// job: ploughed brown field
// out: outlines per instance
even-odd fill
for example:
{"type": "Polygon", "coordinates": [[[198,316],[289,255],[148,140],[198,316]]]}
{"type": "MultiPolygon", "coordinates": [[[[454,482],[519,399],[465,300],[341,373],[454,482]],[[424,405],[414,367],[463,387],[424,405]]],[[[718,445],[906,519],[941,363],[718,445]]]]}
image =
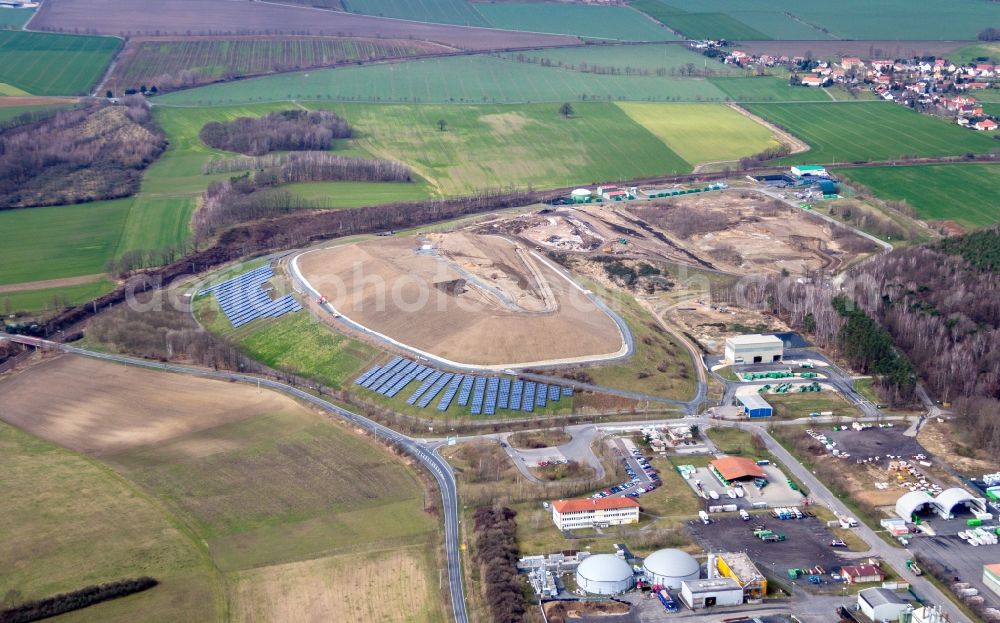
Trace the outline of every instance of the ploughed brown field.
{"type": "Polygon", "coordinates": [[[392,340],[445,359],[464,364],[502,367],[547,361],[604,359],[624,352],[623,338],[615,322],[577,287],[534,252],[501,236],[448,233],[377,240],[303,253],[298,262],[302,274],[342,315],[392,340]]]}
{"type": "Polygon", "coordinates": [[[62,446],[93,455],[109,454],[137,446],[154,444],[218,426],[235,422],[264,413],[301,409],[294,401],[278,393],[249,391],[245,385],[165,373],[80,357],[61,357],[41,363],[26,373],[14,375],[0,382],[0,392],[4,406],[2,417],[4,421],[62,446]],[[43,374],[46,390],[41,392],[38,380],[43,374]]]}
{"type": "Polygon", "coordinates": [[[462,49],[477,50],[579,44],[580,40],[574,37],[403,21],[311,8],[229,0],[160,0],[153,2],[142,0],[46,0],[30,23],[32,30],[73,31],[114,35],[211,35],[288,34],[416,39],[440,43],[462,49]]]}

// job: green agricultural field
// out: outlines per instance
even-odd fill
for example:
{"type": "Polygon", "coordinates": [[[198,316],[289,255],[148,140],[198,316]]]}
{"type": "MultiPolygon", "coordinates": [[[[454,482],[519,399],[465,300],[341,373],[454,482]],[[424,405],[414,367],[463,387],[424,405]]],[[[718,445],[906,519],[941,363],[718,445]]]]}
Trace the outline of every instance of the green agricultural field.
{"type": "Polygon", "coordinates": [[[728,15],[744,24],[755,26],[774,38],[805,39],[822,39],[825,32],[838,38],[862,40],[973,40],[986,25],[1000,23],[1000,8],[993,3],[976,0],[953,0],[946,5],[946,13],[941,12],[944,6],[935,0],[885,0],[875,3],[864,0],[844,0],[834,3],[801,3],[792,5],[781,0],[663,0],[663,4],[678,10],[696,13],[719,13],[728,15]],[[800,27],[790,26],[788,22],[796,22],[823,32],[804,38],[800,27]],[[747,14],[764,13],[762,18],[747,14]]]}
{"type": "Polygon", "coordinates": [[[0,231],[4,232],[4,242],[0,247],[0,285],[103,273],[106,262],[115,255],[132,203],[132,198],[67,206],[32,208],[0,211],[0,231]]]}
{"type": "Polygon", "coordinates": [[[724,93],[730,100],[738,102],[821,102],[831,101],[832,97],[822,89],[788,85],[788,79],[767,76],[748,78],[710,78],[709,80],[724,93]]]}
{"type": "Polygon", "coordinates": [[[0,29],[7,29],[16,30],[20,29],[30,20],[34,13],[34,9],[5,9],[0,11],[0,29]]]}
{"type": "Polygon", "coordinates": [[[679,37],[665,28],[659,26],[639,12],[627,7],[613,6],[599,6],[564,3],[512,3],[485,3],[476,5],[477,9],[493,27],[506,29],[572,35],[595,39],[605,39],[633,41],[662,41],[675,40],[679,37]]]}
{"type": "Polygon", "coordinates": [[[56,111],[70,108],[72,106],[68,104],[66,105],[19,106],[0,107],[0,126],[12,122],[16,122],[21,115],[32,114],[39,114],[51,111],[56,111]]]}
{"type": "Polygon", "coordinates": [[[594,181],[626,179],[689,171],[691,166],[647,130],[633,121],[617,105],[604,103],[574,104],[576,114],[570,118],[561,117],[555,104],[543,104],[512,106],[498,105],[393,105],[377,106],[355,105],[325,105],[347,118],[360,132],[359,145],[378,157],[401,161],[410,166],[440,194],[461,194],[485,188],[494,188],[510,184],[550,188],[594,181]],[[448,125],[443,133],[437,124],[442,118],[448,125]]]}
{"type": "Polygon", "coordinates": [[[970,152],[979,153],[991,152],[1000,148],[997,141],[984,134],[965,129],[944,120],[920,114],[892,103],[873,102],[841,103],[791,104],[750,104],[745,107],[751,112],[789,131],[812,146],[811,151],[781,159],[777,163],[828,163],[894,159],[904,157],[954,156],[970,152]]]}
{"type": "Polygon", "coordinates": [[[917,216],[922,219],[936,221],[940,220],[953,221],[968,229],[992,225],[1000,220],[1000,165],[990,164],[952,164],[944,165],[862,168],[838,169],[837,174],[852,182],[865,186],[879,198],[905,201],[916,210],[917,216]]]}
{"type": "Polygon", "coordinates": [[[612,73],[634,75],[642,72],[648,75],[673,79],[686,76],[740,76],[744,74],[744,70],[731,65],[727,65],[692,51],[681,45],[666,43],[604,45],[567,48],[555,48],[506,53],[502,55],[506,59],[532,63],[546,63],[557,67],[600,74],[612,73]]]}
{"type": "Polygon", "coordinates": [[[465,0],[343,0],[344,9],[350,12],[415,21],[486,27],[490,25],[476,9],[477,5],[471,4],[465,0]]]}
{"type": "Polygon", "coordinates": [[[114,289],[114,282],[101,278],[91,282],[70,286],[29,290],[4,291],[0,292],[0,311],[6,314],[17,312],[33,313],[54,311],[81,304],[94,299],[107,293],[114,289]]]}
{"type": "Polygon", "coordinates": [[[632,119],[650,131],[692,166],[701,163],[737,160],[779,145],[771,131],[767,128],[728,106],[720,104],[664,104],[620,103],[619,107],[632,119]]]}
{"type": "Polygon", "coordinates": [[[658,21],[692,39],[764,40],[771,39],[768,35],[744,23],[725,13],[715,13],[703,12],[695,13],[684,11],[659,0],[637,0],[631,5],[658,21]]]}
{"type": "Polygon", "coordinates": [[[0,559],[8,561],[0,571],[0,595],[18,602],[78,589],[86,585],[146,575],[155,576],[162,584],[150,590],[60,617],[60,621],[134,621],[137,611],[150,623],[184,620],[216,620],[222,615],[218,598],[222,589],[216,572],[206,553],[187,537],[185,528],[164,513],[158,504],[132,484],[95,461],[32,436],[5,423],[0,423],[0,453],[5,458],[0,483],[5,495],[0,496],[0,559]]]}
{"type": "Polygon", "coordinates": [[[0,30],[0,82],[9,84],[35,95],[86,95],[101,76],[121,44],[121,40],[116,38],[0,30]]]}
{"type": "Polygon", "coordinates": [[[343,61],[410,56],[420,52],[444,48],[423,44],[411,44],[358,39],[304,38],[254,39],[250,38],[159,41],[141,41],[129,45],[119,58],[104,87],[119,94],[128,88],[138,89],[143,85],[164,87],[163,76],[178,78],[186,71],[195,73],[194,83],[208,82],[219,78],[262,74],[290,68],[303,68],[333,64],[343,61]]]}
{"type": "Polygon", "coordinates": [[[183,243],[191,237],[190,221],[197,205],[197,198],[189,196],[157,196],[146,194],[141,194],[135,197],[124,226],[118,248],[117,255],[133,250],[159,250],[183,243]]]}
{"type": "Polygon", "coordinates": [[[515,103],[599,100],[666,101],[725,101],[727,96],[709,80],[701,79],[664,80],[653,77],[590,74],[511,61],[489,56],[469,56],[413,61],[400,63],[312,70],[206,86],[159,96],[155,100],[162,105],[189,106],[208,106],[296,100],[325,100],[374,103],[515,103]]]}
{"type": "Polygon", "coordinates": [[[333,182],[292,183],[284,188],[296,195],[316,202],[324,208],[355,208],[390,203],[418,201],[429,197],[433,194],[427,184],[421,182],[411,183],[333,182]]]}

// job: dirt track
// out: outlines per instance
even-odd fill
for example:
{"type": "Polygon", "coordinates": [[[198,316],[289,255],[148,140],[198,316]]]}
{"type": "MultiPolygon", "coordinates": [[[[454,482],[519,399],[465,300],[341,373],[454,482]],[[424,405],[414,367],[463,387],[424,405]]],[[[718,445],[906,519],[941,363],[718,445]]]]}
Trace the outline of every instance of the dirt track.
{"type": "Polygon", "coordinates": [[[570,45],[582,42],[574,37],[433,24],[382,18],[303,7],[229,0],[160,0],[153,2],[138,0],[46,0],[28,25],[31,30],[76,31],[124,36],[141,35],[314,35],[417,39],[473,50],[570,45]]]}
{"type": "Polygon", "coordinates": [[[300,256],[299,265],[303,275],[340,313],[369,329],[408,346],[448,360],[473,365],[503,365],[606,355],[621,351],[622,336],[615,322],[573,285],[542,262],[534,262],[528,254],[518,254],[510,242],[498,237],[449,234],[433,238],[432,249],[420,250],[422,241],[414,237],[377,240],[355,245],[326,248],[300,256]],[[462,289],[442,289],[441,284],[451,284],[464,279],[462,289]]]}

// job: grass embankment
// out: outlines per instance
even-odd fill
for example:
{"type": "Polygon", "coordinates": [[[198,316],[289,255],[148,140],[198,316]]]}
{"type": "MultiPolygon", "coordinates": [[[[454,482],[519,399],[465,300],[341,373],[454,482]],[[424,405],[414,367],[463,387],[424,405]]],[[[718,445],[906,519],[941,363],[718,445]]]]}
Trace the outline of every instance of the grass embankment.
{"type": "Polygon", "coordinates": [[[682,45],[651,44],[643,44],[590,46],[569,48],[554,48],[517,52],[503,53],[502,58],[519,62],[544,63],[566,70],[599,73],[611,72],[626,73],[649,72],[649,75],[664,79],[675,79],[686,74],[722,76],[741,76],[746,72],[741,68],[721,63],[690,50],[682,45]]]}
{"type": "Polygon", "coordinates": [[[690,399],[695,394],[696,376],[688,351],[628,294],[607,289],[593,282],[586,281],[586,286],[599,295],[625,320],[635,340],[635,351],[632,357],[620,364],[592,367],[585,370],[594,384],[680,400],[690,399]]]}

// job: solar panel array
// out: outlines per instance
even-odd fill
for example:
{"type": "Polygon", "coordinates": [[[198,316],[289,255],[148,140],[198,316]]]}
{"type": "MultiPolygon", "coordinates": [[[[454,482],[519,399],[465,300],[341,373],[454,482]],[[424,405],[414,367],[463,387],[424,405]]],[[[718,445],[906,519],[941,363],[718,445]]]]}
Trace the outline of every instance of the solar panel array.
{"type": "Polygon", "coordinates": [[[463,407],[469,406],[470,414],[492,416],[499,410],[531,412],[548,404],[573,395],[573,388],[505,377],[470,375],[449,373],[397,356],[383,366],[374,366],[363,373],[353,382],[357,385],[390,398],[395,397],[414,381],[419,383],[405,403],[422,409],[426,408],[440,395],[435,409],[440,412],[446,412],[454,402],[463,407]]]}
{"type": "Polygon", "coordinates": [[[267,291],[262,288],[263,284],[273,276],[272,266],[268,264],[201,291],[199,295],[213,293],[223,312],[234,328],[238,328],[258,318],[276,318],[288,313],[302,310],[301,305],[289,294],[272,300],[267,291]]]}

